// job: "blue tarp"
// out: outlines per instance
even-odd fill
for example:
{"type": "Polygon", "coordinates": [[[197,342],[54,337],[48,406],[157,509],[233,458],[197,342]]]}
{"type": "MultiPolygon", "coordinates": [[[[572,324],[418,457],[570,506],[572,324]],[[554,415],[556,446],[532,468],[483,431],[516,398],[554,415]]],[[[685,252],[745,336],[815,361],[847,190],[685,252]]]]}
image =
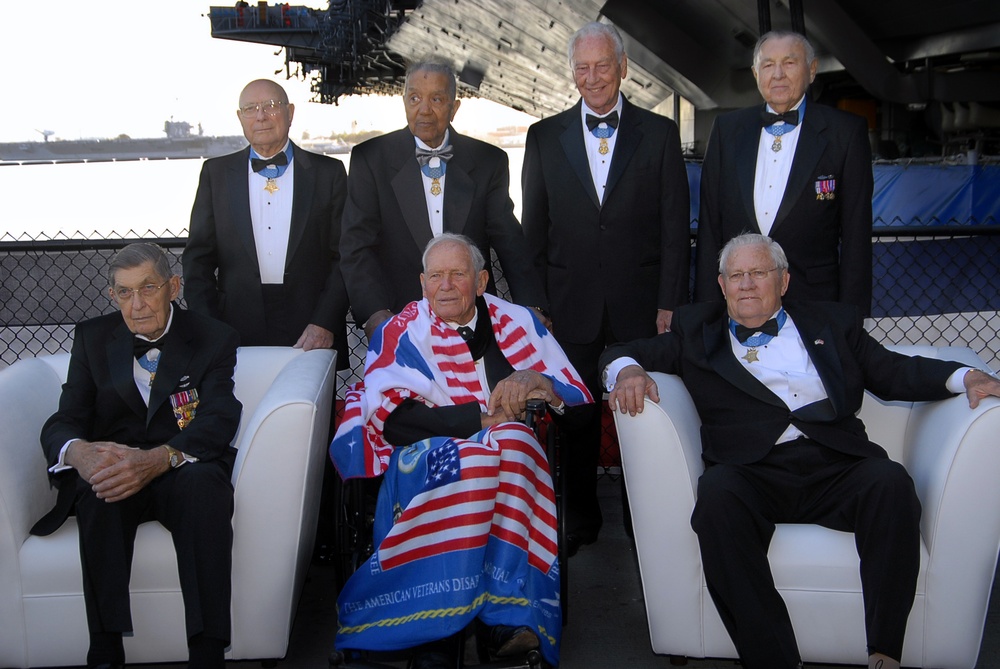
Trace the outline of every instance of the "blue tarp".
{"type": "Polygon", "coordinates": [[[1000,225],[1000,166],[874,165],[873,219],[876,227],[931,225],[1000,225]]]}
{"type": "MultiPolygon", "coordinates": [[[[1000,309],[1000,236],[957,238],[876,241],[873,248],[873,316],[912,316],[1000,309]]],[[[873,228],[964,226],[1000,226],[1000,166],[874,165],[873,228]]],[[[701,165],[688,162],[692,225],[697,225],[701,165]]]]}
{"type": "MultiPolygon", "coordinates": [[[[886,227],[920,225],[1000,225],[1000,166],[874,165],[873,219],[875,227],[886,227]]],[[[696,226],[699,212],[699,196],[701,165],[688,162],[687,168],[691,200],[691,221],[696,226]]]]}

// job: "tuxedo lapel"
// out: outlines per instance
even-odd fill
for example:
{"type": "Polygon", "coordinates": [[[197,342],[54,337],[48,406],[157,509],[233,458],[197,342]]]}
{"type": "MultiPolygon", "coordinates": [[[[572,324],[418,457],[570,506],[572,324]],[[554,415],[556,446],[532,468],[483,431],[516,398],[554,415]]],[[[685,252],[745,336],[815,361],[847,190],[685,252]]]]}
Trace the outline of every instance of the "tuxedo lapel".
{"type": "Polygon", "coordinates": [[[808,181],[815,172],[815,168],[826,147],[827,142],[822,133],[826,127],[825,121],[816,109],[816,105],[812,105],[811,108],[807,108],[803,116],[800,132],[787,183],[772,228],[772,233],[786,220],[801,194],[807,192],[808,181]]]}
{"type": "Polygon", "coordinates": [[[234,155],[229,163],[226,175],[228,192],[232,194],[230,201],[230,214],[233,222],[233,226],[247,253],[256,266],[257,260],[250,210],[248,177],[247,173],[250,147],[234,155]]]}
{"type": "Polygon", "coordinates": [[[746,211],[747,220],[753,223],[753,232],[760,233],[760,229],[757,221],[754,200],[754,188],[756,173],[756,165],[760,139],[760,131],[759,112],[763,107],[756,107],[754,113],[747,115],[744,131],[739,133],[735,149],[739,195],[746,211]]]}
{"type": "Polygon", "coordinates": [[[703,338],[707,360],[719,376],[745,393],[775,406],[788,408],[783,402],[741,365],[734,355],[728,335],[728,316],[724,314],[721,319],[706,323],[703,327],[703,338]]]}
{"type": "Polygon", "coordinates": [[[316,189],[316,177],[307,151],[301,150],[293,144],[294,180],[292,210],[286,256],[286,271],[294,259],[294,252],[300,244],[308,222],[313,199],[311,195],[316,189]]]}
{"type": "Polygon", "coordinates": [[[384,158],[390,162],[391,185],[406,226],[418,248],[423,249],[432,237],[420,169],[415,157],[416,144],[411,134],[405,130],[398,133],[399,140],[388,147],[390,154],[384,158]]]}
{"type": "Polygon", "coordinates": [[[475,191],[475,182],[472,174],[475,164],[474,158],[468,154],[470,150],[463,138],[450,128],[450,136],[455,156],[447,163],[445,186],[443,196],[443,226],[445,231],[462,234],[469,216],[475,191]]]}
{"type": "Polygon", "coordinates": [[[793,304],[790,310],[786,304],[786,309],[793,319],[810,359],[817,371],[837,415],[841,415],[846,406],[847,394],[846,384],[842,370],[843,366],[837,351],[835,335],[829,324],[812,318],[809,311],[804,311],[793,304]]]}
{"type": "Polygon", "coordinates": [[[112,337],[106,345],[106,353],[110,376],[114,387],[125,403],[132,411],[141,416],[146,414],[146,407],[135,383],[134,368],[134,359],[133,334],[122,320],[121,326],[115,328],[112,337]]]}
{"type": "Polygon", "coordinates": [[[596,208],[600,210],[601,204],[595,188],[590,170],[589,163],[583,138],[583,124],[580,116],[581,100],[572,109],[568,117],[569,121],[560,136],[560,141],[569,164],[596,208]]]}
{"type": "Polygon", "coordinates": [[[163,403],[167,401],[170,394],[178,386],[183,375],[191,372],[191,362],[196,352],[189,337],[190,328],[185,327],[183,313],[175,304],[174,311],[174,318],[163,349],[151,390],[148,409],[145,413],[147,427],[163,403]]]}
{"type": "Polygon", "coordinates": [[[623,98],[623,109],[617,133],[618,133],[606,184],[604,202],[607,202],[612,193],[615,186],[624,174],[627,166],[633,155],[642,142],[641,120],[633,105],[623,98]]]}

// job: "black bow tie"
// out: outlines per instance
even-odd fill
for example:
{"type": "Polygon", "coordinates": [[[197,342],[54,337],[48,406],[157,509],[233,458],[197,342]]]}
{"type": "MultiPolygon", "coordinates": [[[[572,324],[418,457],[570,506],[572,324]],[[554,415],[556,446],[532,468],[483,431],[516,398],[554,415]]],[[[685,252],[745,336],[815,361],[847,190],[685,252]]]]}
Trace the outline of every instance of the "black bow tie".
{"type": "Polygon", "coordinates": [[[432,157],[437,157],[444,162],[447,163],[453,156],[452,146],[449,144],[435,149],[424,149],[418,146],[415,150],[418,163],[422,166],[427,165],[432,157]]]}
{"type": "Polygon", "coordinates": [[[798,110],[794,109],[780,114],[772,113],[765,110],[761,115],[761,119],[762,127],[768,127],[780,121],[783,121],[787,124],[794,126],[798,125],[799,117],[798,110]]]}
{"type": "Polygon", "coordinates": [[[589,131],[592,131],[602,123],[606,123],[609,127],[617,129],[619,118],[617,110],[610,112],[607,116],[600,117],[589,114],[586,115],[585,120],[589,131]]]}
{"type": "Polygon", "coordinates": [[[134,355],[136,359],[140,358],[150,350],[155,348],[162,350],[163,339],[162,337],[155,342],[133,336],[133,343],[134,355]]]}
{"type": "Polygon", "coordinates": [[[254,172],[258,173],[270,166],[283,166],[288,164],[286,153],[282,152],[269,159],[251,158],[251,165],[254,172]]]}
{"type": "Polygon", "coordinates": [[[473,329],[467,326],[459,326],[457,329],[458,332],[462,337],[464,341],[469,342],[473,339],[475,334],[473,329]]]}
{"type": "Polygon", "coordinates": [[[778,336],[779,328],[776,319],[772,318],[767,321],[761,326],[753,328],[749,328],[738,323],[735,326],[735,335],[740,343],[745,343],[750,337],[759,332],[774,336],[778,336]]]}

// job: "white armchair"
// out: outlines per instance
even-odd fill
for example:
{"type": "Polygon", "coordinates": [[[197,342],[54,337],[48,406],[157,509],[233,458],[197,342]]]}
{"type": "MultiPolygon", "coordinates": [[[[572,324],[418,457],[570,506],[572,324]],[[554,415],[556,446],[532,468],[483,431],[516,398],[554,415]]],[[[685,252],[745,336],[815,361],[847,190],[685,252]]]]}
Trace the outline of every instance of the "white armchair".
{"type": "MultiPolygon", "coordinates": [[[[902,463],[913,478],[922,505],[920,565],[915,601],[907,624],[902,666],[971,669],[976,665],[1000,543],[1000,400],[991,397],[972,411],[963,395],[935,403],[883,402],[867,393],[860,413],[872,440],[884,446],[892,458],[902,463]]],[[[689,524],[702,464],[698,413],[680,378],[654,372],[661,402],[647,402],[643,413],[633,417],[615,412],[653,652],[678,656],[736,658],[736,651],[719,617],[704,580],[697,538],[689,524]]],[[[867,655],[859,565],[853,535],[812,525],[778,525],[768,553],[776,585],[787,604],[803,660],[810,662],[867,664],[867,655]]],[[[900,346],[898,352],[952,360],[988,370],[986,364],[968,348],[900,346]]]]}
{"type": "MultiPolygon", "coordinates": [[[[232,641],[227,659],[281,658],[285,654],[295,610],[312,551],[336,380],[334,351],[263,347],[239,349],[235,374],[235,393],[243,404],[233,478],[235,497],[232,590],[232,641]]],[[[88,644],[76,521],[73,517],[49,537],[29,536],[29,529],[55,502],[55,490],[48,485],[39,435],[43,422],[55,411],[70,354],[22,360],[0,373],[0,530],[0,667],[24,667],[84,665],[88,644]]],[[[124,639],[128,663],[187,661],[187,651],[183,607],[174,550],[169,533],[156,522],[142,525],[137,535],[131,582],[131,599],[134,635],[124,639]]]]}

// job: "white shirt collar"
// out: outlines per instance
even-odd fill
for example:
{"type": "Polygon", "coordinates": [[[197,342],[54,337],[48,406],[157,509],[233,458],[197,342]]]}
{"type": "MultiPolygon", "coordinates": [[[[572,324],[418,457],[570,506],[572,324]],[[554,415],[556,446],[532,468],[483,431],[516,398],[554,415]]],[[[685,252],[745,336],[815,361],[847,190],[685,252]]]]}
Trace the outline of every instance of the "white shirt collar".
{"type": "Polygon", "coordinates": [[[608,111],[606,114],[599,114],[591,109],[581,97],[581,118],[585,121],[588,114],[600,117],[605,116],[613,111],[617,111],[620,119],[622,114],[623,106],[623,97],[619,90],[617,103],[613,109],[608,111]]]}
{"type": "MultiPolygon", "coordinates": [[[[414,139],[417,147],[427,150],[431,151],[436,150],[428,145],[418,137],[414,135],[414,139]]],[[[437,149],[441,149],[449,144],[450,134],[450,130],[451,129],[447,130],[441,143],[436,149],[437,149]]]]}

